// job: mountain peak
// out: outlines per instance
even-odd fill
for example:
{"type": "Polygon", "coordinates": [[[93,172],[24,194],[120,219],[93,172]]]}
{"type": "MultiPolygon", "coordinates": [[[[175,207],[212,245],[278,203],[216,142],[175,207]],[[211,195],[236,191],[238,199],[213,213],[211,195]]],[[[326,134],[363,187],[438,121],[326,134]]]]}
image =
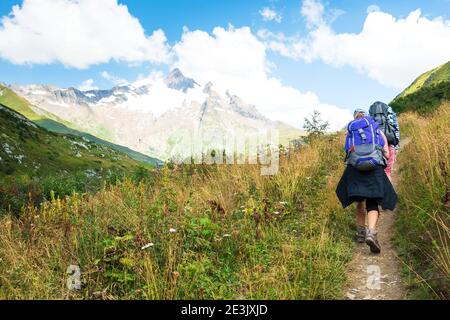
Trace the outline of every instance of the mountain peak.
{"type": "Polygon", "coordinates": [[[203,92],[203,93],[208,94],[210,94],[211,93],[213,88],[213,84],[212,82],[208,82],[205,86],[203,92]]]}
{"type": "Polygon", "coordinates": [[[184,76],[180,69],[176,68],[174,69],[169,73],[168,78],[184,78],[184,76]]]}
{"type": "Polygon", "coordinates": [[[181,71],[177,68],[174,68],[168,75],[165,79],[164,81],[167,86],[172,89],[185,92],[185,93],[190,89],[194,88],[194,87],[199,84],[193,79],[185,77],[181,71]]]}

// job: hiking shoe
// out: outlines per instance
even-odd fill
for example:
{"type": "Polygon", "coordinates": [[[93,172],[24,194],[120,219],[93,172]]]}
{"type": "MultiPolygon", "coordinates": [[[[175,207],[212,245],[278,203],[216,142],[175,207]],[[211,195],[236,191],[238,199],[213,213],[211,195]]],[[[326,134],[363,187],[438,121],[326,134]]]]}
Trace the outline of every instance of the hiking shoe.
{"type": "Polygon", "coordinates": [[[366,227],[364,226],[358,226],[357,228],[357,232],[355,236],[355,241],[358,243],[364,243],[366,239],[366,227]]]}
{"type": "Polygon", "coordinates": [[[369,246],[372,253],[377,253],[377,254],[381,252],[381,247],[377,239],[377,233],[371,232],[370,229],[367,233],[365,241],[368,246],[369,246]]]}

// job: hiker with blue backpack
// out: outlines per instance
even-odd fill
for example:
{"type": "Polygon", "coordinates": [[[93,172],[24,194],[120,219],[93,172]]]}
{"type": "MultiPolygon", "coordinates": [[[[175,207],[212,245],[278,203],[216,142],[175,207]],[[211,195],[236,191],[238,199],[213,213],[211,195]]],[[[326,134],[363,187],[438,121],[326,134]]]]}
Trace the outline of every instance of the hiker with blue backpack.
{"type": "Polygon", "coordinates": [[[357,227],[357,231],[356,240],[360,243],[366,243],[370,248],[371,252],[376,253],[381,253],[381,248],[377,238],[376,228],[380,212],[379,205],[385,210],[394,210],[397,203],[397,195],[385,171],[390,154],[389,146],[387,138],[380,128],[377,122],[362,109],[357,109],[354,113],[354,120],[348,124],[345,146],[346,158],[345,160],[347,165],[343,175],[336,189],[336,193],[344,208],[348,207],[353,203],[357,202],[357,211],[356,215],[357,227]],[[367,228],[366,225],[366,216],[367,218],[367,228]]]}

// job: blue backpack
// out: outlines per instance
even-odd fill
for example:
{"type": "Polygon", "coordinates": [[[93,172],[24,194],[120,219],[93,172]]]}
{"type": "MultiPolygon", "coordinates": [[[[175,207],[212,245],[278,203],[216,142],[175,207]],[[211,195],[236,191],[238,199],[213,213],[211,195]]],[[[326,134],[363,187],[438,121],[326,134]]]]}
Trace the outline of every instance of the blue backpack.
{"type": "Polygon", "coordinates": [[[364,117],[350,122],[347,128],[348,130],[346,139],[345,150],[347,154],[346,160],[347,164],[354,166],[358,171],[369,171],[373,170],[378,166],[386,166],[386,160],[383,153],[384,141],[379,130],[378,124],[370,117],[364,117]]]}

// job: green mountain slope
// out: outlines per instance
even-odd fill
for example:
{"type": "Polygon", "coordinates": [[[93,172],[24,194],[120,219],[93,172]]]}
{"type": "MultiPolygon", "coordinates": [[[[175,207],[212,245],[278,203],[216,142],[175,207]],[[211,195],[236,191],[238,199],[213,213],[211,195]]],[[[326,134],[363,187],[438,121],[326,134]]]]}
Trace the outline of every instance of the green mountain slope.
{"type": "Polygon", "coordinates": [[[62,171],[90,170],[129,169],[137,166],[137,162],[127,156],[117,151],[76,136],[56,134],[41,128],[20,114],[0,103],[0,175],[21,174],[30,174],[42,176],[51,172],[62,171]]]}
{"type": "Polygon", "coordinates": [[[393,100],[390,104],[398,113],[409,111],[414,111],[423,114],[428,114],[434,112],[442,103],[444,101],[450,100],[450,62],[449,62],[441,66],[423,74],[413,82],[413,84],[406,89],[393,100]]]}
{"type": "Polygon", "coordinates": [[[12,109],[21,114],[27,118],[32,121],[36,121],[44,119],[45,117],[39,115],[31,109],[30,104],[28,101],[21,97],[20,97],[11,90],[4,85],[0,84],[0,103],[6,106],[8,106],[12,109]]]}
{"type": "Polygon", "coordinates": [[[450,81],[450,60],[449,62],[425,73],[420,76],[406,89],[395,99],[405,97],[418,91],[423,88],[427,87],[431,87],[441,83],[445,81],[450,81]]]}
{"type": "Polygon", "coordinates": [[[0,103],[12,109],[21,114],[41,127],[46,129],[49,131],[62,134],[68,134],[84,138],[92,142],[109,147],[115,150],[126,154],[134,160],[157,166],[163,165],[163,162],[159,160],[122,146],[103,140],[92,135],[75,129],[72,124],[36,107],[32,108],[30,103],[26,100],[19,96],[7,87],[0,85],[0,103]],[[36,112],[32,109],[39,110],[36,112]]]}
{"type": "Polygon", "coordinates": [[[31,199],[33,203],[38,204],[52,195],[63,196],[70,194],[74,191],[82,192],[99,190],[103,181],[111,183],[125,175],[132,176],[138,174],[144,174],[146,164],[132,159],[127,155],[104,145],[98,144],[83,137],[54,133],[40,127],[22,115],[4,105],[0,104],[0,212],[10,209],[16,212],[31,199]]]}

